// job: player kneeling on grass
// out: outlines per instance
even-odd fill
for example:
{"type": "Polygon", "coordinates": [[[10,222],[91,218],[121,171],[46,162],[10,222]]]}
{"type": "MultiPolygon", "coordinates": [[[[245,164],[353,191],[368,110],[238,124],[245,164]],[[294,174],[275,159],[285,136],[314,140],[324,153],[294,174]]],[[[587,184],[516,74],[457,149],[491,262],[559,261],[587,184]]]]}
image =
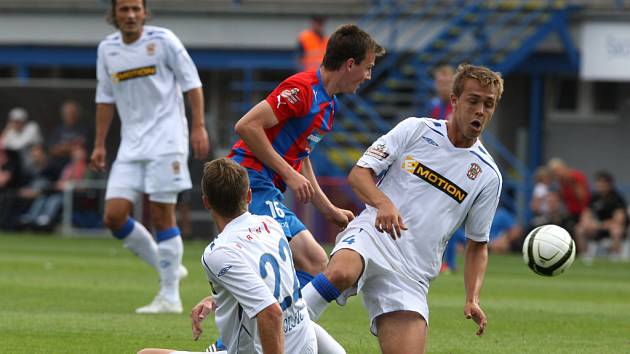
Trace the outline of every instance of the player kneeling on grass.
{"type": "Polygon", "coordinates": [[[334,298],[343,304],[346,290],[357,286],[370,316],[372,333],[377,335],[382,353],[424,353],[429,315],[427,300],[429,284],[439,273],[441,258],[448,240],[461,223],[465,223],[467,242],[464,276],[466,295],[464,314],[478,324],[478,336],[485,332],[486,316],[479,304],[479,296],[487,264],[487,245],[492,220],[498,203],[502,180],[496,165],[478,138],[492,117],[503,89],[503,81],[499,74],[482,67],[461,65],[455,77],[451,97],[453,116],[448,122],[425,118],[410,118],[403,121],[373,144],[365,153],[349,175],[349,184],[368,207],[339,235],[327,269],[301,290],[314,320],[334,298]],[[383,173],[383,177],[377,185],[372,177],[383,173]]]}
{"type": "MultiPolygon", "coordinates": [[[[215,318],[218,329],[228,349],[225,353],[296,353],[317,354],[317,342],[314,328],[300,293],[292,259],[291,251],[281,226],[271,217],[254,215],[247,212],[251,194],[246,170],[230,159],[222,158],[206,163],[202,180],[203,202],[213,218],[220,232],[216,238],[206,249],[201,260],[211,286],[213,295],[202,300],[191,312],[192,327],[194,339],[198,339],[202,332],[201,323],[211,311],[216,311],[215,318]]],[[[140,353],[186,353],[171,350],[157,349],[145,349],[140,353]]]]}

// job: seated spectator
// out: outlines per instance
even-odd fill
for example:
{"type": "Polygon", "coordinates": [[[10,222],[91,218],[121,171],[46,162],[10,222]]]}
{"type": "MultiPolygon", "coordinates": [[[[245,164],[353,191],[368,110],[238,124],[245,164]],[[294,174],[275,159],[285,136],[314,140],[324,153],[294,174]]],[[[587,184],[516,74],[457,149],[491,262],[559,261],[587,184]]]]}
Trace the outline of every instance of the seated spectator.
{"type": "Polygon", "coordinates": [[[77,146],[85,146],[87,139],[88,130],[81,124],[80,117],[81,111],[80,107],[76,101],[68,100],[63,103],[60,109],[61,123],[48,140],[50,156],[64,164],[70,160],[73,148],[77,146]]]}
{"type": "Polygon", "coordinates": [[[21,161],[17,152],[5,149],[0,142],[0,229],[11,229],[11,213],[15,199],[16,194],[21,182],[21,161]]]}
{"type": "Polygon", "coordinates": [[[533,190],[530,204],[530,208],[534,216],[544,215],[548,210],[547,199],[547,195],[549,191],[552,187],[553,178],[549,170],[543,166],[539,166],[534,173],[535,183],[533,190]]]}
{"type": "Polygon", "coordinates": [[[573,218],[567,212],[562,199],[560,192],[554,189],[550,189],[546,195],[545,199],[545,203],[547,206],[547,210],[542,214],[535,216],[530,222],[528,233],[536,227],[550,224],[554,224],[562,227],[566,230],[575,238],[574,234],[575,222],[573,218]]]}
{"type": "Polygon", "coordinates": [[[36,121],[29,121],[27,110],[17,107],[9,111],[7,123],[0,138],[3,142],[5,148],[11,150],[16,151],[20,154],[22,166],[31,166],[30,153],[30,148],[35,145],[42,144],[43,140],[39,126],[36,121]]]}
{"type": "Polygon", "coordinates": [[[20,217],[20,222],[24,225],[28,225],[35,229],[44,230],[52,230],[58,220],[63,202],[63,192],[69,181],[70,182],[82,181],[85,176],[87,168],[87,164],[86,159],[87,153],[84,147],[77,145],[72,149],[71,154],[72,159],[63,169],[60,177],[54,184],[51,190],[45,193],[41,193],[33,202],[28,212],[20,217]]]}
{"type": "Polygon", "coordinates": [[[589,240],[597,241],[609,238],[611,242],[610,247],[610,256],[614,259],[619,258],[621,254],[622,242],[626,234],[626,229],[628,224],[627,205],[623,197],[616,191],[615,187],[614,180],[611,174],[605,171],[601,171],[595,174],[595,192],[588,208],[583,212],[579,222],[576,227],[575,234],[578,245],[578,250],[587,250],[586,257],[588,258],[594,255],[590,246],[586,247],[589,240]]]}
{"type": "Polygon", "coordinates": [[[558,184],[561,195],[568,212],[576,223],[578,221],[582,213],[587,207],[590,201],[590,191],[587,178],[580,170],[570,168],[565,162],[558,158],[553,158],[548,163],[548,167],[558,184]]]}
{"type": "MultiPolygon", "coordinates": [[[[18,213],[23,210],[29,209],[34,200],[40,196],[49,193],[53,188],[61,173],[61,168],[51,162],[43,145],[36,145],[31,148],[31,158],[33,162],[33,167],[30,172],[31,174],[28,184],[19,189],[17,195],[19,204],[16,209],[18,213]]],[[[23,227],[34,221],[28,218],[29,213],[20,216],[19,221],[23,227]]]]}

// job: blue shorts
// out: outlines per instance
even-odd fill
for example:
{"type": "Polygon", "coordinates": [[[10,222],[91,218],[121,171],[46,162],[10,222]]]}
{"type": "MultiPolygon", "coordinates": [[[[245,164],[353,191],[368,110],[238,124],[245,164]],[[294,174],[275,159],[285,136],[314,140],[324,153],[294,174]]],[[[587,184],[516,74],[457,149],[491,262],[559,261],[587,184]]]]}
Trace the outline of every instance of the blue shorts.
{"type": "Polygon", "coordinates": [[[294,213],[283,204],[284,196],[280,190],[267,178],[258,172],[247,168],[250,181],[250,187],[252,191],[252,199],[248,209],[252,214],[259,215],[267,215],[273,217],[282,227],[286,236],[289,241],[297,234],[306,229],[304,225],[294,213]]]}

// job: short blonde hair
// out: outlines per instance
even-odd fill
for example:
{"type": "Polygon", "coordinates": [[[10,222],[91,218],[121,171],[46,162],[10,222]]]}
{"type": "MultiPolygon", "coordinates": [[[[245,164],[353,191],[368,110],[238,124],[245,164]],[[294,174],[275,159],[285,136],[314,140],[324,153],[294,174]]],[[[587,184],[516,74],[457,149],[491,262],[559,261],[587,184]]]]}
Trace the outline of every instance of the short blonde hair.
{"type": "Polygon", "coordinates": [[[504,81],[499,72],[495,72],[483,66],[476,66],[468,64],[460,64],[456,71],[453,83],[453,93],[458,97],[463,93],[465,81],[467,79],[475,79],[484,87],[492,87],[496,89],[497,96],[496,101],[498,102],[502,95],[504,86],[504,81]]]}

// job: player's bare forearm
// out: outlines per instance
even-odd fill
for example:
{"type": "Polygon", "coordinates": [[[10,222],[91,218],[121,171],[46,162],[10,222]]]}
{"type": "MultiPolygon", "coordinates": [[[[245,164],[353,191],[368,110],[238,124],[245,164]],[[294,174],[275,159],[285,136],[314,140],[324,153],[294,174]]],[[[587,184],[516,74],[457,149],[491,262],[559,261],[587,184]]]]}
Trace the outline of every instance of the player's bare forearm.
{"type": "Polygon", "coordinates": [[[464,277],[466,293],[466,302],[478,304],[479,300],[480,291],[482,287],[487,266],[488,256],[488,247],[486,242],[476,242],[468,239],[465,254],[465,262],[464,277]]]}
{"type": "Polygon", "coordinates": [[[348,181],[352,189],[362,201],[369,205],[377,208],[384,203],[391,203],[391,201],[383,192],[378,189],[374,180],[374,173],[372,169],[355,166],[351,171],[348,177],[348,181]]]}
{"type": "Polygon", "coordinates": [[[186,92],[186,96],[191,110],[191,124],[193,130],[200,127],[205,128],[204,111],[204,106],[203,91],[201,87],[190,90],[186,92]]]}
{"type": "Polygon", "coordinates": [[[278,303],[274,303],[261,311],[256,316],[258,329],[262,348],[264,354],[280,354],[284,353],[284,337],[282,325],[283,317],[282,311],[278,303]]]}
{"type": "Polygon", "coordinates": [[[313,187],[314,191],[312,202],[319,211],[325,214],[331,210],[334,206],[330,201],[321,188],[318,182],[316,177],[311,163],[310,158],[306,157],[303,161],[301,172],[302,175],[310,182],[313,187]]]}
{"type": "Polygon", "coordinates": [[[106,138],[113,119],[115,106],[114,104],[110,104],[98,103],[96,106],[96,125],[95,138],[94,147],[104,147],[106,138]]]}
{"type": "Polygon", "coordinates": [[[203,92],[201,88],[196,88],[187,92],[186,94],[191,110],[192,115],[191,130],[191,143],[195,159],[203,160],[207,158],[209,151],[209,145],[208,134],[205,126],[203,92]]]}
{"type": "Polygon", "coordinates": [[[266,101],[262,101],[254,107],[239,120],[235,126],[235,131],[243,140],[249,149],[253,152],[255,156],[267,166],[271,168],[277,173],[284,178],[291,173],[295,171],[274,149],[266,135],[264,130],[278,124],[277,118],[269,105],[266,101]]]}

